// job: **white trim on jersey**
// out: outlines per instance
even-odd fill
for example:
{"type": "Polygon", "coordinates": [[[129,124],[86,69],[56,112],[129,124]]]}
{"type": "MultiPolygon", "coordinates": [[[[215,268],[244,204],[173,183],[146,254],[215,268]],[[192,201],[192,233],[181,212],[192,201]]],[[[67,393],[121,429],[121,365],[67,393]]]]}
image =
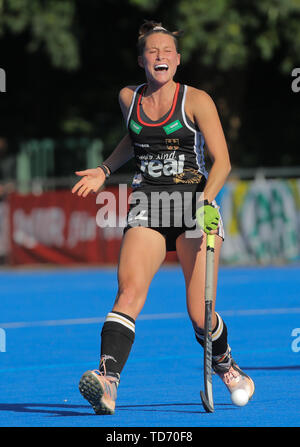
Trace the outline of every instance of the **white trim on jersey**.
{"type": "Polygon", "coordinates": [[[130,106],[127,117],[126,123],[127,129],[128,127],[130,118],[135,101],[136,96],[137,92],[141,86],[142,88],[142,86],[146,84],[144,83],[136,87],[135,91],[134,92],[130,106]]]}
{"type": "MultiPolygon", "coordinates": [[[[127,129],[129,125],[130,116],[131,118],[132,110],[134,105],[137,92],[145,83],[144,83],[137,86],[134,92],[130,106],[127,117],[126,123],[127,129]]],[[[138,187],[142,180],[142,178],[140,173],[135,173],[134,177],[133,178],[131,186],[134,187],[138,187]]]]}
{"type": "Polygon", "coordinates": [[[187,85],[184,85],[184,89],[181,107],[182,116],[186,127],[191,131],[194,133],[194,151],[196,156],[196,160],[198,167],[199,172],[205,176],[207,178],[208,174],[205,167],[204,150],[204,145],[205,143],[204,138],[201,132],[196,130],[188,124],[187,118],[185,112],[185,104],[187,88],[187,85]]]}

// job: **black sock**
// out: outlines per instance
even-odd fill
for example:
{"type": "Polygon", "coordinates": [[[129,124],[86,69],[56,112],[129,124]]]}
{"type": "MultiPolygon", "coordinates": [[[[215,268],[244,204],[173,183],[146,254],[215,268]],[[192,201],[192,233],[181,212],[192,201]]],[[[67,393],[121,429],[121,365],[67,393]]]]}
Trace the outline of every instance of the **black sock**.
{"type": "MultiPolygon", "coordinates": [[[[120,374],[128,358],[135,336],[135,320],[129,316],[120,312],[112,311],[107,316],[102,329],[101,336],[101,358],[105,360],[105,364],[106,374],[115,376],[120,374]]],[[[99,369],[102,368],[101,362],[99,369]]]]}
{"type": "MultiPolygon", "coordinates": [[[[228,345],[227,338],[227,329],[226,325],[218,313],[216,313],[217,319],[217,323],[212,333],[212,353],[213,357],[222,355],[226,353],[228,345]]],[[[202,348],[204,344],[204,329],[199,328],[194,326],[196,340],[201,344],[202,348]]]]}

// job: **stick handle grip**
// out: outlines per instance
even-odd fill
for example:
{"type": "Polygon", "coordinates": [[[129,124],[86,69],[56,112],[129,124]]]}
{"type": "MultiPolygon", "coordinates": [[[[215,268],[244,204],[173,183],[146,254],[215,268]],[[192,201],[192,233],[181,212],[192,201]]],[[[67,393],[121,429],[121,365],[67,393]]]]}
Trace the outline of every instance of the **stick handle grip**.
{"type": "Polygon", "coordinates": [[[209,301],[213,301],[214,287],[214,255],[215,239],[215,235],[209,235],[211,234],[207,235],[206,246],[206,270],[205,293],[205,302],[209,301]]]}

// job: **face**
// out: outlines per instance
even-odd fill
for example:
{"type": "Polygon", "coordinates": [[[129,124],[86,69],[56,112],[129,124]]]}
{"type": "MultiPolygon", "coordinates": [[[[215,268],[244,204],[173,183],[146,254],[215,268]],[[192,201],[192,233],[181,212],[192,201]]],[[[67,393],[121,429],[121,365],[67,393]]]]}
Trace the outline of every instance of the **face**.
{"type": "Polygon", "coordinates": [[[173,37],[163,33],[154,33],[147,38],[144,50],[143,55],[138,58],[139,65],[145,69],[147,80],[160,84],[164,84],[173,78],[180,63],[180,56],[177,52],[175,43],[173,37]]]}

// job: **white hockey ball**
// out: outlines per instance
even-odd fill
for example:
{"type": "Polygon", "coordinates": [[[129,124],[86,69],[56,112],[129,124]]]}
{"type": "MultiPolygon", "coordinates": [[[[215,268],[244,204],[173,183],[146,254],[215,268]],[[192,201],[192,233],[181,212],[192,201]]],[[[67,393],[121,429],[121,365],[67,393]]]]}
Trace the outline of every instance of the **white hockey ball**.
{"type": "Polygon", "coordinates": [[[231,394],[231,399],[234,405],[239,406],[243,406],[247,404],[249,399],[248,394],[245,390],[241,389],[240,389],[233,391],[231,394]]]}

